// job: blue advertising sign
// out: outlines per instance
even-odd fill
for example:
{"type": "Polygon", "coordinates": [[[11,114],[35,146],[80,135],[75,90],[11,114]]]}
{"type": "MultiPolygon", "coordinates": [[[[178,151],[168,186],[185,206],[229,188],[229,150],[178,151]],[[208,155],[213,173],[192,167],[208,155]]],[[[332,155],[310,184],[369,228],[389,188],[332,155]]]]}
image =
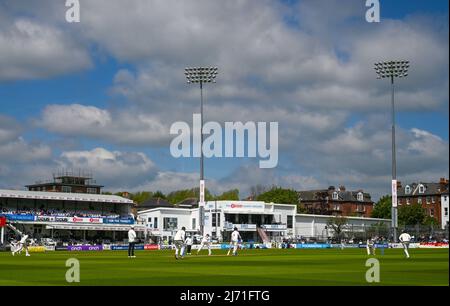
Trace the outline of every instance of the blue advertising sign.
{"type": "MultiPolygon", "coordinates": [[[[115,251],[120,250],[128,250],[128,245],[112,245],[111,248],[111,250],[115,251]]],[[[144,250],[144,245],[136,245],[135,248],[135,250],[144,250]]]]}
{"type": "Polygon", "coordinates": [[[35,216],[33,215],[15,215],[7,214],[6,217],[9,221],[35,221],[35,216]]]}
{"type": "Polygon", "coordinates": [[[127,224],[131,225],[135,223],[134,219],[130,218],[123,219],[118,219],[104,218],[103,221],[104,224],[127,224]]]}
{"type": "Polygon", "coordinates": [[[331,248],[331,245],[329,244],[297,244],[296,247],[298,249],[322,249],[331,248]]]}

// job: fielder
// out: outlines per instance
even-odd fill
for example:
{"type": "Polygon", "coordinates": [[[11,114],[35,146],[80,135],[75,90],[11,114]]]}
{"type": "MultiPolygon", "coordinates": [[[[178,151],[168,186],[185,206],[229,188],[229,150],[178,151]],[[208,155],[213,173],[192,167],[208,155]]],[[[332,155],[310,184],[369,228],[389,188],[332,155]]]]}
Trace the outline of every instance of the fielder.
{"type": "Polygon", "coordinates": [[[368,256],[372,255],[375,256],[376,254],[375,247],[375,243],[376,241],[373,237],[372,239],[368,239],[367,242],[366,248],[367,250],[367,254],[368,256]]]}
{"type": "Polygon", "coordinates": [[[403,246],[404,252],[406,256],[406,258],[410,258],[409,249],[409,245],[411,240],[411,236],[404,230],[400,236],[399,239],[403,246]]]}
{"type": "Polygon", "coordinates": [[[242,239],[240,234],[237,228],[235,226],[234,230],[231,235],[231,239],[229,251],[228,250],[227,256],[231,255],[230,254],[230,252],[233,248],[233,256],[237,256],[237,252],[239,244],[239,240],[240,242],[242,239]]]}
{"type": "Polygon", "coordinates": [[[205,237],[202,238],[201,244],[198,250],[197,251],[197,255],[199,254],[202,249],[206,246],[208,249],[208,256],[211,256],[211,239],[208,233],[207,235],[206,233],[205,237]]]}
{"type": "Polygon", "coordinates": [[[179,253],[182,259],[184,256],[185,246],[186,234],[185,232],[186,228],[184,227],[182,227],[182,229],[178,231],[177,232],[174,238],[175,252],[175,259],[179,260],[179,253]]]}
{"type": "Polygon", "coordinates": [[[186,253],[187,255],[191,255],[191,251],[193,243],[193,241],[191,237],[189,236],[188,235],[185,241],[186,249],[186,253]]]}

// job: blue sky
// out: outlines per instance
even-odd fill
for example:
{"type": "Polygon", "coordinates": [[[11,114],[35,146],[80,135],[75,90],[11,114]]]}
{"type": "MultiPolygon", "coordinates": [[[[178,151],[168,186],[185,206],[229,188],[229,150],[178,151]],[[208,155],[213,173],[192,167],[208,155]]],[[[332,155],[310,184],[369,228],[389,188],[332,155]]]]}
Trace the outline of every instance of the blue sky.
{"type": "Polygon", "coordinates": [[[177,120],[189,121],[198,106],[198,92],[183,82],[183,67],[211,61],[219,64],[220,72],[217,84],[208,89],[207,120],[226,121],[280,121],[280,160],[277,168],[270,170],[259,169],[255,159],[212,159],[206,161],[206,174],[214,191],[219,192],[232,188],[242,188],[241,196],[245,196],[252,185],[280,185],[297,189],[317,188],[343,184],[353,188],[362,188],[378,197],[389,190],[389,85],[370,77],[374,59],[395,57],[402,53],[412,59],[411,77],[398,83],[399,162],[403,180],[435,180],[448,174],[448,77],[448,0],[426,1],[381,1],[381,24],[369,24],[364,21],[365,8],[362,1],[287,1],[239,4],[212,2],[192,5],[146,4],[115,2],[99,1],[95,4],[81,1],[82,22],[78,25],[64,23],[64,6],[54,1],[44,1],[40,4],[27,5],[27,1],[7,1],[0,5],[0,43],[4,43],[0,50],[0,87],[1,115],[4,122],[0,127],[0,158],[0,188],[18,188],[33,181],[47,178],[60,167],[91,168],[100,180],[112,190],[171,190],[196,186],[198,159],[174,159],[169,153],[168,127],[177,120]],[[250,81],[256,74],[259,80],[258,85],[250,81]],[[316,63],[318,69],[311,69],[310,63],[316,63]]]}

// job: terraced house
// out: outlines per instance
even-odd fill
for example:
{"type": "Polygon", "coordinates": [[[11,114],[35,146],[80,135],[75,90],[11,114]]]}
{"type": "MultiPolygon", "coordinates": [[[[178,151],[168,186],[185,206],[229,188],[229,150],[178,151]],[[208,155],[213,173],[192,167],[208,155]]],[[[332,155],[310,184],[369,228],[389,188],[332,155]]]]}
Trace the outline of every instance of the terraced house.
{"type": "Polygon", "coordinates": [[[436,219],[443,229],[445,229],[449,222],[449,179],[441,178],[439,182],[425,183],[427,182],[416,182],[404,185],[402,183],[398,183],[398,205],[407,205],[420,204],[426,211],[428,216],[436,219]]]}
{"type": "Polygon", "coordinates": [[[332,215],[339,216],[370,217],[373,210],[374,203],[371,198],[371,195],[361,190],[354,191],[346,190],[345,186],[340,186],[338,189],[331,185],[328,189],[303,191],[298,191],[299,201],[301,205],[305,208],[308,214],[332,215]]]}

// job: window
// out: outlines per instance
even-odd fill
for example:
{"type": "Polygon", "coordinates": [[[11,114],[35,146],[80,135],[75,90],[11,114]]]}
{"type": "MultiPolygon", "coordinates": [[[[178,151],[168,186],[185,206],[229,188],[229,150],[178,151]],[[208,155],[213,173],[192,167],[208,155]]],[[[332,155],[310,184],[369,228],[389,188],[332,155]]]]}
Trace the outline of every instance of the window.
{"type": "Polygon", "coordinates": [[[410,205],[410,198],[406,198],[406,204],[409,205],[410,205]]]}
{"type": "Polygon", "coordinates": [[[338,200],[338,192],[333,192],[332,199],[334,200],[338,200]]]}
{"type": "Polygon", "coordinates": [[[448,217],[449,213],[449,209],[448,208],[444,208],[444,213],[445,217],[448,217]]]}
{"type": "Polygon", "coordinates": [[[432,203],[435,204],[436,203],[434,195],[431,199],[432,203]]]}
{"type": "Polygon", "coordinates": [[[434,217],[434,209],[430,209],[430,216],[433,217],[434,217]]]}
{"type": "Polygon", "coordinates": [[[152,222],[152,218],[150,216],[147,220],[148,223],[151,223],[152,222]]]}
{"type": "Polygon", "coordinates": [[[359,192],[357,197],[358,201],[362,201],[361,202],[364,200],[364,196],[362,192],[359,192]]]}
{"type": "Polygon", "coordinates": [[[67,193],[71,193],[72,191],[72,187],[68,186],[62,186],[62,192],[67,193]]]}
{"type": "Polygon", "coordinates": [[[288,215],[287,218],[287,227],[288,229],[292,229],[293,227],[293,217],[292,215],[288,215]]]}
{"type": "Polygon", "coordinates": [[[153,225],[154,229],[157,229],[158,227],[158,218],[156,217],[155,216],[153,225]]]}
{"type": "Polygon", "coordinates": [[[196,220],[194,217],[192,220],[192,229],[196,229],[196,220]]]}
{"type": "Polygon", "coordinates": [[[418,197],[417,202],[418,204],[422,204],[422,197],[418,197]]]}
{"type": "Polygon", "coordinates": [[[176,230],[178,227],[178,219],[176,218],[164,218],[164,230],[176,230]]]}
{"type": "Polygon", "coordinates": [[[90,194],[96,194],[97,193],[97,189],[95,188],[87,188],[87,193],[90,194]]]}
{"type": "Polygon", "coordinates": [[[220,227],[220,213],[213,213],[212,216],[212,227],[220,227]]]}
{"type": "Polygon", "coordinates": [[[431,204],[431,197],[427,196],[426,198],[426,202],[427,204],[431,204]]]}
{"type": "Polygon", "coordinates": [[[420,186],[419,184],[419,194],[424,194],[425,192],[425,186],[421,184],[420,186]]]}
{"type": "Polygon", "coordinates": [[[405,194],[410,194],[411,192],[411,188],[408,184],[405,188],[405,194]]]}

